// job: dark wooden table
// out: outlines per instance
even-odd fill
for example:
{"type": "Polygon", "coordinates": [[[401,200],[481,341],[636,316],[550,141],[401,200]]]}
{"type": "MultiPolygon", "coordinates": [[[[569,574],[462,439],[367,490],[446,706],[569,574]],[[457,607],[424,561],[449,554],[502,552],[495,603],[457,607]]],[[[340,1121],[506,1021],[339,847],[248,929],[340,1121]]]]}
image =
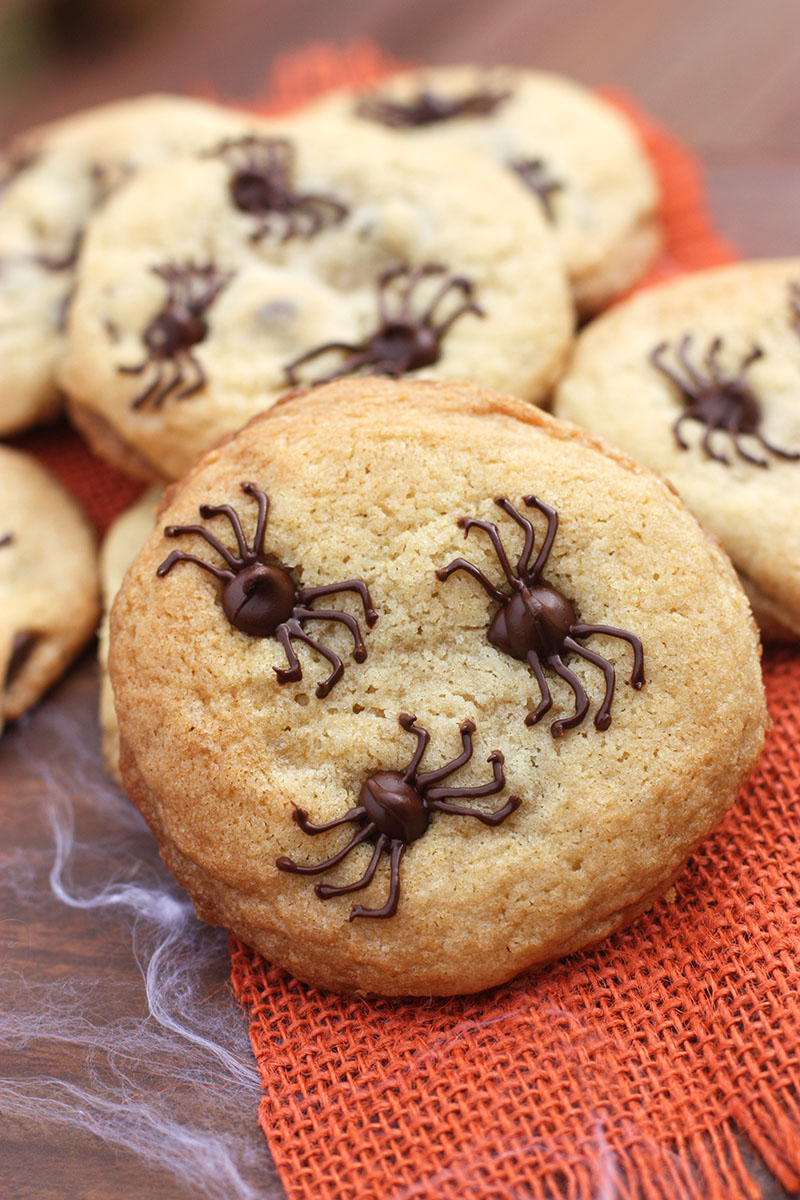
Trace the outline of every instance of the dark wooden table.
{"type": "MultiPolygon", "coordinates": [[[[344,43],[367,35],[402,60],[509,62],[562,71],[588,84],[619,87],[696,149],[706,169],[710,205],[719,229],[747,256],[800,254],[800,11],[795,0],[625,0],[354,0],[323,6],[311,0],[166,0],[162,3],[121,4],[129,24],[98,39],[82,31],[59,56],[53,53],[10,85],[0,80],[3,135],[95,102],[152,89],[212,89],[229,99],[244,99],[263,88],[276,57],[314,39],[344,43]]],[[[213,1194],[143,1160],[134,1149],[47,1116],[60,1093],[48,1078],[83,1087],[92,1043],[46,1037],[47,1021],[31,1022],[44,1000],[59,995],[62,1014],[70,1010],[70,979],[98,979],[97,1028],[139,1022],[148,1014],[142,976],[132,948],[131,921],[109,917],[108,909],[76,908],[57,902],[47,881],[56,853],[51,813],[72,801],[81,845],[71,861],[79,875],[83,863],[93,882],[100,874],[92,848],[114,847],[114,793],[103,789],[95,716],[96,678],[89,654],[37,712],[4,735],[0,748],[0,783],[7,885],[0,888],[3,970],[12,1013],[0,1026],[3,1096],[25,1097],[0,1132],[0,1194],[12,1200],[175,1198],[226,1194],[219,1179],[213,1194]],[[29,1097],[41,1096],[40,1112],[29,1097]]],[[[256,1183],[236,1195],[271,1198],[282,1195],[255,1122],[257,1087],[244,1081],[240,1086],[245,1112],[219,1111],[218,1124],[248,1142],[240,1155],[256,1183]]],[[[224,949],[211,933],[197,994],[204,1003],[226,1006],[224,949]]],[[[148,836],[132,824],[128,831],[151,878],[164,878],[148,836]]],[[[246,1062],[247,1046],[240,1015],[230,1007],[231,1047],[246,1062]]],[[[767,1198],[784,1195],[753,1162],[767,1198]]],[[[176,1084],[175,1114],[191,1113],[192,1105],[176,1084]]],[[[139,1075],[127,1103],[146,1085],[139,1075]]],[[[152,1089],[166,1087],[156,1066],[152,1089]]],[[[77,876],[70,885],[80,895],[82,880],[77,876]]]]}

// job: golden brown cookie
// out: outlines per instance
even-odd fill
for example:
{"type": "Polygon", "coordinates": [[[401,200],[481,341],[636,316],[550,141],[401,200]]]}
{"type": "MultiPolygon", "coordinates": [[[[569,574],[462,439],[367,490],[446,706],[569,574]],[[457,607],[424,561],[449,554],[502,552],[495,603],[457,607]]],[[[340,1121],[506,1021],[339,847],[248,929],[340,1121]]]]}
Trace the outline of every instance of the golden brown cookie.
{"type": "Polygon", "coordinates": [[[61,675],[89,639],[95,627],[99,610],[95,538],[76,502],[46,469],[28,455],[0,446],[0,678],[3,682],[0,722],[14,720],[32,707],[61,675]]]}
{"type": "Polygon", "coordinates": [[[341,120],[347,129],[368,125],[387,128],[416,145],[434,144],[445,154],[458,147],[471,149],[505,168],[547,218],[557,237],[579,312],[585,317],[598,311],[644,276],[661,246],[658,183],[634,127],[624,114],[593,92],[560,75],[516,68],[473,66],[428,67],[400,73],[365,92],[341,90],[312,103],[310,108],[341,120]]]}
{"type": "Polygon", "coordinates": [[[56,366],[64,350],[67,314],[75,279],[75,269],[87,222],[109,195],[142,168],[208,146],[258,123],[244,113],[185,97],[153,94],[95,107],[20,134],[0,159],[0,434],[11,434],[55,415],[63,403],[55,381],[56,366]]]}
{"type": "Polygon", "coordinates": [[[201,451],[279,399],[289,386],[306,386],[334,376],[411,373],[416,377],[470,377],[540,403],[564,368],[574,329],[571,300],[553,236],[541,215],[502,170],[466,153],[413,146],[368,128],[343,136],[340,123],[321,120],[278,124],[269,136],[225,142],[206,157],[171,164],[138,176],[98,214],[86,239],[70,321],[70,345],[61,375],[73,417],[97,451],[123,469],[144,477],[178,478],[201,451]]]}
{"type": "Polygon", "coordinates": [[[718,538],[736,566],[765,635],[800,640],[800,258],[734,265],[693,274],[640,294],[589,326],[579,338],[571,367],[557,393],[553,411],[605,437],[670,480],[704,526],[718,538]]]}
{"type": "Polygon", "coordinates": [[[128,568],[153,528],[156,514],[163,493],[161,487],[151,487],[136,502],[118,516],[108,530],[100,548],[99,566],[103,613],[98,633],[99,699],[99,720],[101,729],[103,755],[108,771],[118,783],[122,783],[119,768],[119,731],[114,707],[113,694],[107,668],[108,652],[108,617],[111,606],[128,568]]]}
{"type": "Polygon", "coordinates": [[[121,733],[121,767],[126,787],[157,836],[164,859],[188,889],[202,918],[225,926],[300,978],[335,989],[398,994],[473,992],[589,944],[629,922],[667,889],[689,855],[724,813],[760,753],[766,720],[757,639],[750,612],[729,562],[662,480],[600,441],[527,405],[471,384],[343,380],[286,401],[207,454],[173,491],[150,538],[129,571],[112,611],[110,666],[121,733]]]}

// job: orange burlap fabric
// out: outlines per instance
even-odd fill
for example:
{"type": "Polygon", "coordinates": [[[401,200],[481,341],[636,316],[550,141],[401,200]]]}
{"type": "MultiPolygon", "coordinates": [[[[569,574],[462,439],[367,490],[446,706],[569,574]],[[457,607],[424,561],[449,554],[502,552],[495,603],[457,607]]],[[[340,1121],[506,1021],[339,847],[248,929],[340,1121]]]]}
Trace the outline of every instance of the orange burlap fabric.
{"type": "MultiPolygon", "coordinates": [[[[435,1200],[536,1198],[551,1200],[755,1200],[761,1193],[751,1173],[758,1158],[791,1194],[800,1191],[800,1068],[798,995],[800,856],[796,826],[800,787],[800,654],[774,649],[765,658],[765,678],[774,725],[758,770],[723,824],[694,857],[676,885],[674,897],[598,948],[476,997],[410,1002],[344,999],[303,986],[232,939],[232,985],[251,1016],[251,1037],[265,1091],[260,1121],[290,1200],[435,1200]]],[[[664,196],[665,254],[648,281],[730,260],[734,253],[713,231],[705,210],[696,164],[681,146],[617,95],[609,96],[633,117],[660,177],[664,196]]],[[[100,530],[140,489],[97,462],[63,425],[16,440],[43,458],[79,496],[100,530]]],[[[281,61],[271,82],[269,109],[278,112],[328,86],[377,78],[393,65],[367,44],[342,52],[318,45],[281,61]]]]}

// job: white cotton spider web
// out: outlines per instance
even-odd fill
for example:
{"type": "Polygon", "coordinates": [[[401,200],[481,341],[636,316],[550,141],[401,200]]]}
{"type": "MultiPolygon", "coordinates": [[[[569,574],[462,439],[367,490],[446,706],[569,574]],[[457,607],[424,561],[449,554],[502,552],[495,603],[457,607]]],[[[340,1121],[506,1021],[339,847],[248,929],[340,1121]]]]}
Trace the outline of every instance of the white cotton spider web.
{"type": "Polygon", "coordinates": [[[277,1200],[284,1195],[257,1124],[259,1085],[244,1018],[230,991],[226,934],[197,922],[190,902],[160,862],[153,839],[137,812],[103,772],[94,726],[86,720],[85,705],[64,704],[64,695],[77,687],[71,680],[52,701],[2,738],[0,772],[23,781],[3,822],[16,833],[0,848],[0,911],[4,916],[0,981],[0,1193],[12,1197],[39,1196],[39,1180],[62,1174],[64,1196],[156,1197],[160,1200],[277,1200]]]}

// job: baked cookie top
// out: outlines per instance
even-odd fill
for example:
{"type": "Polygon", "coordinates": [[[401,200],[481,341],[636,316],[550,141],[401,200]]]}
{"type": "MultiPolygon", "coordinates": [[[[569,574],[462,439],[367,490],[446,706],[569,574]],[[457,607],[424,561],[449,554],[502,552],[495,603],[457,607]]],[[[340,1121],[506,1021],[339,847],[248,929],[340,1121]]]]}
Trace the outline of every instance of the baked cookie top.
{"type": "Polygon", "coordinates": [[[303,979],[332,988],[398,994],[475,992],[596,940],[634,918],[667,888],[688,855],[726,810],[761,749],[765,720],[757,639],[749,609],[728,561],[663,481],[602,442],[526,404],[469,384],[369,379],[334,383],[281,404],[212,451],[169,493],[155,530],[130,569],[112,611],[110,666],[121,733],[121,764],[125,785],[159,838],[161,854],[189,890],[202,917],[225,926],[303,979]],[[527,627],[512,604],[515,574],[526,576],[534,618],[527,627]],[[608,721],[602,716],[609,670],[617,676],[608,721]],[[641,642],[644,669],[637,675],[634,639],[641,642]],[[543,712],[539,670],[553,705],[543,712]],[[392,908],[380,919],[362,910],[392,908]],[[569,641],[561,618],[570,606],[569,641]]]}
{"type": "Polygon", "coordinates": [[[0,722],[13,720],[32,707],[59,677],[92,634],[99,614],[95,538],[76,502],[46,469],[28,455],[0,446],[0,678],[3,682],[0,722]]]}
{"type": "Polygon", "coordinates": [[[63,350],[68,303],[74,284],[74,270],[87,220],[114,189],[143,167],[207,145],[257,123],[245,114],[202,101],[167,95],[149,95],[97,107],[23,133],[14,140],[0,162],[0,433],[6,435],[55,414],[60,404],[55,382],[55,366],[63,350]]]}
{"type": "Polygon", "coordinates": [[[638,280],[650,266],[661,244],[658,184],[630,121],[614,107],[579,84],[558,75],[521,69],[459,66],[425,68],[397,74],[365,93],[343,89],[312,105],[353,124],[380,124],[418,143],[431,142],[445,150],[457,146],[474,149],[501,163],[535,201],[553,227],[566,264],[577,307],[583,315],[592,315],[638,280]]]}
{"type": "Polygon", "coordinates": [[[163,166],[131,182],[94,220],[85,244],[70,324],[70,344],[60,379],[71,398],[73,415],[100,452],[132,470],[168,478],[181,476],[198,452],[276,401],[291,385],[307,385],[337,374],[413,372],[416,377],[467,377],[510,390],[532,402],[542,400],[563,369],[574,328],[571,301],[554,239],[543,217],[504,172],[465,152],[419,147],[370,129],[342,132],[341,123],[320,120],[279,124],[268,137],[221,144],[216,153],[163,166]]]}
{"type": "Polygon", "coordinates": [[[570,370],[557,391],[554,412],[611,440],[633,456],[670,479],[697,517],[722,543],[744,580],[759,619],[800,638],[800,259],[739,264],[694,274],[640,294],[589,326],[579,338],[570,370]]]}

